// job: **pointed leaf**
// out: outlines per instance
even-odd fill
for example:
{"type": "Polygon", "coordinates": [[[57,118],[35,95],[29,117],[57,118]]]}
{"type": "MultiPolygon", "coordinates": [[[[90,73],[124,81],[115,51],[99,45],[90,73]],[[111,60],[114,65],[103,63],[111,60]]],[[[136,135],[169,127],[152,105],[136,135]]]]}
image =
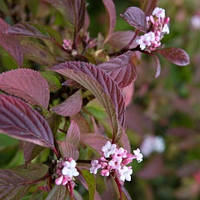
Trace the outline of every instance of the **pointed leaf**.
{"type": "Polygon", "coordinates": [[[44,35],[38,30],[33,26],[27,23],[20,23],[13,26],[10,26],[6,32],[6,33],[11,34],[22,36],[27,36],[32,37],[45,39],[46,38],[47,40],[48,36],[44,35]]]}
{"type": "Polygon", "coordinates": [[[61,186],[55,185],[48,195],[46,199],[47,200],[66,200],[67,198],[66,188],[65,186],[61,186]]]}
{"type": "Polygon", "coordinates": [[[49,66],[55,64],[56,62],[55,58],[54,57],[46,47],[40,44],[35,42],[36,41],[27,40],[25,40],[21,42],[21,45],[23,50],[24,56],[25,58],[40,64],[41,65],[45,65],[49,66]]]}
{"type": "Polygon", "coordinates": [[[4,199],[8,200],[15,199],[22,199],[22,198],[30,187],[32,181],[37,180],[42,177],[47,173],[48,169],[48,167],[44,165],[38,164],[40,165],[32,164],[25,168],[23,167],[25,166],[20,166],[14,169],[0,170],[0,199],[4,199]]]}
{"type": "Polygon", "coordinates": [[[152,13],[155,7],[157,6],[158,0],[147,0],[146,5],[145,12],[147,16],[150,16],[152,13]]]}
{"type": "Polygon", "coordinates": [[[116,12],[115,5],[113,1],[114,0],[102,0],[105,7],[107,11],[109,18],[109,27],[107,35],[104,42],[105,44],[109,39],[114,30],[116,22],[116,12]]]}
{"type": "Polygon", "coordinates": [[[79,112],[80,112],[82,105],[82,99],[81,90],[79,90],[71,96],[67,98],[64,102],[52,108],[53,111],[60,115],[65,117],[70,116],[68,117],[75,115],[79,112]]]}
{"type": "Polygon", "coordinates": [[[107,72],[117,84],[122,88],[127,86],[133,81],[135,81],[136,77],[137,76],[135,67],[131,57],[134,54],[130,51],[129,51],[125,53],[115,58],[114,58],[107,62],[101,64],[97,66],[107,72]]]}
{"type": "Polygon", "coordinates": [[[78,126],[75,121],[71,121],[71,123],[66,136],[65,141],[59,142],[60,149],[62,153],[63,157],[69,158],[71,157],[75,160],[77,160],[79,156],[78,148],[80,140],[80,131],[78,126]]]}
{"type": "Polygon", "coordinates": [[[20,42],[17,37],[12,35],[6,34],[6,32],[9,27],[9,25],[0,18],[0,28],[1,26],[0,33],[0,46],[2,46],[17,62],[19,66],[22,66],[23,62],[23,52],[21,47],[20,42]]]}
{"type": "MultiPolygon", "coordinates": [[[[131,41],[133,39],[134,33],[133,31],[119,31],[112,33],[112,34],[109,40],[109,44],[114,48],[121,49],[127,46],[131,41]]],[[[134,41],[133,40],[132,44],[130,44],[129,48],[131,49],[136,47],[139,45],[134,41]]]]}
{"type": "Polygon", "coordinates": [[[78,147],[80,140],[80,131],[78,126],[76,122],[75,121],[71,121],[71,123],[67,133],[66,140],[68,142],[72,144],[76,147],[78,147]]]}
{"type": "Polygon", "coordinates": [[[43,149],[43,148],[37,145],[27,142],[23,142],[22,146],[24,153],[24,159],[26,164],[27,164],[32,161],[35,157],[39,155],[39,154],[43,149]]]}
{"type": "Polygon", "coordinates": [[[89,200],[94,200],[96,188],[96,181],[94,175],[90,173],[90,172],[86,170],[82,170],[81,173],[83,176],[86,182],[87,182],[89,194],[89,200]]]}
{"type": "Polygon", "coordinates": [[[59,10],[67,17],[71,24],[73,24],[75,28],[75,33],[78,33],[83,26],[84,25],[85,13],[85,9],[86,5],[85,4],[85,0],[44,0],[44,2],[48,2],[49,3],[59,10]]]}
{"type": "Polygon", "coordinates": [[[113,130],[113,136],[114,140],[119,139],[122,132],[122,128],[124,125],[124,116],[125,108],[124,99],[122,95],[121,91],[117,84],[102,70],[91,64],[83,62],[67,62],[65,63],[59,64],[52,68],[52,70],[57,72],[68,77],[69,78],[74,80],[89,90],[96,96],[99,101],[105,108],[110,118],[113,130]]]}
{"type": "Polygon", "coordinates": [[[14,97],[1,94],[0,97],[0,132],[10,136],[11,137],[30,142],[39,145],[46,147],[54,148],[54,141],[53,136],[48,124],[44,118],[37,112],[31,108],[28,104],[19,99],[14,97]]]}
{"type": "Polygon", "coordinates": [[[146,18],[145,14],[140,8],[136,7],[129,7],[125,12],[125,13],[120,15],[124,20],[132,26],[136,28],[138,30],[143,31],[141,32],[146,32],[147,27],[146,26],[146,18]]]}
{"type": "Polygon", "coordinates": [[[92,133],[90,134],[82,134],[81,137],[81,142],[91,147],[95,150],[100,154],[101,154],[102,145],[103,147],[105,144],[109,139],[105,137],[102,135],[96,134],[92,134],[92,133]]]}
{"type": "Polygon", "coordinates": [[[190,59],[189,56],[183,49],[177,48],[171,47],[173,48],[164,48],[157,51],[160,54],[173,63],[180,66],[185,66],[189,64],[190,63],[190,59]]]}
{"type": "Polygon", "coordinates": [[[0,74],[0,89],[6,92],[7,93],[17,96],[34,105],[39,105],[44,107],[45,108],[49,107],[48,106],[50,95],[48,85],[45,79],[41,76],[39,72],[29,69],[17,69],[0,74]]]}
{"type": "Polygon", "coordinates": [[[155,62],[156,71],[155,78],[158,78],[160,76],[161,70],[161,66],[160,61],[158,57],[159,56],[154,55],[156,56],[153,56],[153,58],[155,62]]]}

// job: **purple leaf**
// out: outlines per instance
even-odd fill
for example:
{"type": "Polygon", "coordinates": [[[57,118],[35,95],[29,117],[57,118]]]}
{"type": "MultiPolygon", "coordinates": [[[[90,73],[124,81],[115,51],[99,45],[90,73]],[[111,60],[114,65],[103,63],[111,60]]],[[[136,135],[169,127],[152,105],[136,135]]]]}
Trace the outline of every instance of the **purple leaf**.
{"type": "Polygon", "coordinates": [[[59,142],[60,148],[63,156],[67,158],[73,157],[72,158],[75,160],[77,160],[79,156],[78,147],[80,140],[80,131],[78,126],[75,121],[71,121],[71,123],[66,136],[65,141],[59,142]]]}
{"type": "Polygon", "coordinates": [[[133,54],[131,51],[129,51],[117,57],[112,59],[109,61],[98,65],[98,67],[102,69],[108,74],[112,77],[112,78],[119,86],[121,88],[128,86],[131,82],[135,81],[137,75],[136,74],[136,70],[132,59],[131,58],[133,54]]]}
{"type": "Polygon", "coordinates": [[[44,0],[44,2],[47,2],[54,6],[54,7],[58,9],[67,17],[71,24],[73,24],[75,28],[75,33],[78,33],[83,26],[85,21],[85,9],[86,5],[85,4],[85,0],[44,0]]]}
{"type": "Polygon", "coordinates": [[[150,16],[152,13],[155,7],[157,6],[158,0],[147,0],[145,11],[145,14],[148,16],[150,16]]]}
{"type": "Polygon", "coordinates": [[[39,31],[33,26],[27,23],[20,23],[18,24],[17,24],[8,28],[9,29],[5,32],[7,33],[13,35],[11,34],[22,36],[34,37],[44,39],[48,39],[49,37],[43,34],[39,31]]]}
{"type": "Polygon", "coordinates": [[[190,59],[189,56],[183,49],[177,48],[171,47],[173,48],[167,48],[159,49],[157,52],[173,63],[180,66],[185,66],[189,64],[190,63],[190,59]]]}
{"type": "Polygon", "coordinates": [[[121,91],[117,84],[113,81],[111,77],[101,69],[100,69],[94,65],[88,63],[82,62],[64,62],[66,63],[59,64],[52,68],[52,70],[57,72],[69,78],[74,80],[89,90],[96,96],[99,101],[105,108],[109,116],[112,125],[113,131],[113,136],[114,140],[118,140],[120,137],[122,132],[122,128],[124,125],[124,116],[125,108],[124,99],[122,95],[121,91]]]}
{"type": "Polygon", "coordinates": [[[39,154],[43,149],[43,148],[37,145],[27,142],[23,142],[22,145],[23,150],[24,154],[24,159],[26,164],[27,164],[32,161],[35,157],[39,155],[39,154]]]}
{"type": "Polygon", "coordinates": [[[68,196],[66,191],[66,187],[55,185],[51,191],[49,192],[47,197],[46,200],[64,200],[68,199],[67,195],[68,196]]]}
{"type": "Polygon", "coordinates": [[[125,12],[125,13],[120,15],[124,20],[132,26],[136,28],[138,30],[144,32],[146,32],[146,18],[145,14],[140,8],[136,7],[129,7],[125,12]]]}
{"type": "MultiPolygon", "coordinates": [[[[121,49],[127,46],[131,41],[132,40],[135,33],[132,31],[119,31],[112,33],[112,34],[109,40],[109,44],[114,48],[119,49],[121,49]]],[[[130,44],[129,48],[131,49],[137,47],[138,45],[135,41],[135,40],[130,44]]]]}
{"type": "Polygon", "coordinates": [[[103,136],[104,135],[95,134],[89,133],[91,134],[82,134],[81,137],[81,142],[91,147],[95,150],[100,154],[101,154],[102,145],[103,147],[105,144],[109,139],[103,136]]]}
{"type": "Polygon", "coordinates": [[[45,79],[41,76],[39,72],[29,69],[16,69],[18,70],[13,70],[0,74],[0,89],[6,92],[7,93],[14,95],[23,99],[31,104],[35,105],[39,105],[42,106],[47,109],[49,102],[50,94],[48,85],[45,79]]]}
{"type": "Polygon", "coordinates": [[[76,147],[78,147],[80,140],[80,131],[78,126],[76,122],[75,121],[71,121],[71,123],[67,133],[66,140],[68,142],[72,144],[76,147]]]}
{"type": "Polygon", "coordinates": [[[154,55],[153,58],[155,62],[156,70],[155,78],[158,78],[160,76],[161,70],[161,66],[160,61],[158,57],[159,56],[154,55]]]}
{"type": "Polygon", "coordinates": [[[27,40],[23,40],[21,44],[24,56],[27,59],[35,62],[41,64],[39,65],[51,66],[55,64],[56,62],[55,56],[44,46],[40,44],[35,42],[36,41],[27,40]]]}
{"type": "Polygon", "coordinates": [[[26,168],[23,166],[19,166],[14,169],[0,170],[0,199],[4,199],[8,200],[13,199],[22,199],[22,198],[26,193],[31,185],[31,182],[43,177],[47,172],[49,168],[45,165],[41,164],[31,164],[26,167],[26,168]]]}
{"type": "Polygon", "coordinates": [[[0,28],[1,26],[0,33],[0,46],[2,46],[17,62],[19,66],[22,66],[23,64],[23,52],[21,47],[20,42],[17,37],[12,35],[6,34],[6,32],[9,27],[9,25],[0,18],[0,28]]]}
{"type": "Polygon", "coordinates": [[[109,18],[109,27],[107,35],[104,42],[105,44],[109,39],[114,30],[116,22],[116,12],[115,5],[113,1],[114,0],[102,0],[105,7],[107,11],[109,18]]]}
{"type": "Polygon", "coordinates": [[[90,132],[90,126],[88,122],[84,116],[80,113],[77,114],[71,117],[71,120],[75,121],[77,124],[79,128],[81,133],[86,133],[90,132]]]}
{"type": "Polygon", "coordinates": [[[124,131],[121,137],[119,142],[122,147],[128,151],[129,154],[131,151],[131,147],[130,142],[127,135],[125,131],[124,131]]]}
{"type": "Polygon", "coordinates": [[[54,148],[54,140],[53,135],[49,126],[45,119],[37,112],[31,108],[28,104],[19,99],[14,97],[1,94],[0,97],[0,132],[1,132],[11,137],[25,141],[29,142],[46,147],[54,148]]]}
{"type": "Polygon", "coordinates": [[[144,179],[153,179],[162,174],[163,174],[164,170],[164,164],[162,158],[159,156],[156,157],[148,162],[146,165],[147,166],[144,166],[142,170],[138,172],[138,176],[144,179]]]}
{"type": "Polygon", "coordinates": [[[71,96],[67,98],[64,102],[52,108],[52,110],[58,114],[63,116],[65,117],[70,116],[68,117],[75,115],[79,112],[80,112],[82,105],[82,99],[81,90],[79,90],[71,96]]]}

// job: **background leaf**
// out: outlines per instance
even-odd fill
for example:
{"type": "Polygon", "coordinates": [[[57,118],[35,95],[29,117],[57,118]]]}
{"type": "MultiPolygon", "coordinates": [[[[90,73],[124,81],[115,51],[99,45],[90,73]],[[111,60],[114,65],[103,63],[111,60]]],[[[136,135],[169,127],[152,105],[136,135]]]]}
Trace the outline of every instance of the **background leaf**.
{"type": "Polygon", "coordinates": [[[46,165],[40,164],[30,164],[32,165],[28,165],[28,167],[21,166],[17,167],[14,169],[0,170],[0,199],[3,200],[21,199],[25,194],[28,190],[31,185],[31,182],[37,180],[47,174],[48,168],[46,165]]]}
{"type": "Polygon", "coordinates": [[[29,69],[17,69],[0,74],[0,89],[6,92],[7,93],[17,96],[34,105],[39,105],[45,107],[43,108],[47,108],[49,103],[50,94],[48,85],[45,79],[41,76],[39,72],[29,69]]]}
{"type": "MultiPolygon", "coordinates": [[[[112,47],[117,49],[121,49],[125,47],[129,44],[132,39],[134,34],[135,34],[134,31],[115,31],[117,32],[113,32],[108,42],[109,42],[109,43],[112,47]]],[[[139,45],[134,41],[133,40],[132,44],[130,44],[129,48],[131,49],[136,47],[139,45]]]]}
{"type": "Polygon", "coordinates": [[[67,77],[76,81],[83,86],[92,92],[97,98],[100,102],[105,108],[110,118],[113,130],[113,136],[114,140],[119,139],[122,132],[121,128],[124,124],[124,116],[125,108],[124,99],[121,93],[121,91],[115,82],[102,70],[91,64],[90,64],[83,62],[67,62],[54,66],[51,70],[55,71],[63,75],[67,76],[67,77]]]}
{"type": "Polygon", "coordinates": [[[105,144],[109,139],[102,135],[98,134],[94,134],[90,133],[91,134],[82,134],[81,137],[81,142],[91,147],[95,150],[100,154],[101,154],[102,145],[103,147],[105,144]]]}
{"type": "Polygon", "coordinates": [[[109,39],[114,30],[116,22],[116,12],[115,5],[113,1],[114,0],[102,0],[105,7],[107,11],[109,18],[109,27],[107,35],[104,42],[105,44],[109,39]]]}
{"type": "Polygon", "coordinates": [[[65,200],[67,199],[66,188],[65,186],[61,186],[55,185],[51,191],[49,193],[46,199],[47,200],[65,200]]]}
{"type": "Polygon", "coordinates": [[[68,117],[75,115],[79,112],[80,112],[82,105],[82,99],[81,90],[78,90],[78,91],[69,97],[62,103],[52,108],[53,111],[62,116],[66,116],[64,117],[70,116],[68,117]]]}
{"type": "Polygon", "coordinates": [[[17,62],[19,66],[22,66],[23,62],[23,52],[19,41],[17,37],[12,35],[7,34],[6,32],[9,27],[9,25],[0,18],[0,28],[1,26],[0,33],[0,46],[2,46],[17,62]]]}
{"type": "Polygon", "coordinates": [[[14,97],[1,94],[0,97],[0,131],[5,134],[18,139],[40,145],[46,147],[54,148],[54,141],[52,133],[50,128],[48,124],[44,118],[37,112],[31,108],[28,104],[19,99],[14,97]]]}
{"type": "Polygon", "coordinates": [[[83,176],[86,182],[87,182],[89,194],[89,200],[94,200],[95,198],[94,199],[96,188],[96,181],[94,175],[90,173],[90,172],[86,170],[82,170],[81,173],[83,176]]]}
{"type": "Polygon", "coordinates": [[[63,157],[69,158],[71,157],[75,160],[77,160],[79,156],[78,148],[80,140],[80,131],[78,126],[76,122],[72,120],[70,124],[70,126],[67,132],[67,134],[65,140],[61,142],[60,140],[59,143],[59,144],[63,157]]]}

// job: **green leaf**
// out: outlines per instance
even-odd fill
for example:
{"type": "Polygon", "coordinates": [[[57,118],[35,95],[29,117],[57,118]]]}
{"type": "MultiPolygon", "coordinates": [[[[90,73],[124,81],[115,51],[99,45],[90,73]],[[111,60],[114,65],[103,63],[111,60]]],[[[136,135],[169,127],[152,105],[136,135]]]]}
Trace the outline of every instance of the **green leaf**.
{"type": "Polygon", "coordinates": [[[81,172],[84,178],[88,185],[89,196],[89,200],[94,200],[95,193],[96,189],[96,181],[94,175],[92,174],[87,170],[82,170],[81,172]]]}
{"type": "Polygon", "coordinates": [[[43,71],[45,72],[40,72],[42,75],[46,80],[47,81],[51,92],[55,92],[61,88],[62,86],[59,79],[56,75],[55,73],[47,71],[43,71]]]}

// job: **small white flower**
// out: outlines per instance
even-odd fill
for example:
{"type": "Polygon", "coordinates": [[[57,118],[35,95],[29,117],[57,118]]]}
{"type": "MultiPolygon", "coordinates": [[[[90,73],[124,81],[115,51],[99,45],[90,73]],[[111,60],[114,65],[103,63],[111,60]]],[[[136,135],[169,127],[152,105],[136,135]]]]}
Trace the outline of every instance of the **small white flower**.
{"type": "Polygon", "coordinates": [[[102,152],[103,152],[105,157],[107,158],[111,156],[110,155],[114,154],[116,150],[116,144],[111,144],[110,140],[109,142],[108,140],[107,142],[102,148],[102,152]]]}
{"type": "Polygon", "coordinates": [[[124,166],[122,166],[124,167],[119,170],[120,180],[124,182],[125,181],[131,181],[131,176],[133,172],[132,168],[129,166],[130,167],[124,166]]]}
{"type": "Polygon", "coordinates": [[[165,24],[162,30],[162,33],[165,34],[169,34],[170,30],[169,32],[169,28],[168,24],[165,24]]]}
{"type": "Polygon", "coordinates": [[[139,148],[137,148],[137,149],[133,151],[134,155],[136,156],[136,160],[139,162],[142,162],[143,160],[143,154],[141,153],[139,148]]]}
{"type": "Polygon", "coordinates": [[[74,176],[78,176],[79,174],[79,173],[76,168],[76,163],[73,159],[72,161],[68,162],[70,161],[65,161],[64,166],[62,170],[62,174],[70,177],[71,178],[74,176]]]}
{"type": "Polygon", "coordinates": [[[154,44],[155,40],[155,33],[151,31],[147,33],[139,37],[140,38],[136,40],[136,44],[137,42],[140,46],[141,50],[147,49],[145,48],[148,47],[152,45],[153,42],[154,44]]]}
{"type": "Polygon", "coordinates": [[[155,137],[154,146],[154,150],[159,153],[162,153],[165,149],[165,145],[164,141],[162,137],[157,136],[155,137]]]}
{"type": "Polygon", "coordinates": [[[165,17],[165,9],[164,9],[157,7],[153,10],[152,15],[158,17],[156,18],[160,18],[164,19],[165,17]]]}
{"type": "Polygon", "coordinates": [[[200,29],[200,15],[199,15],[195,14],[197,15],[192,16],[191,20],[191,24],[194,29],[200,29]]]}
{"type": "Polygon", "coordinates": [[[147,136],[144,140],[141,146],[141,150],[144,155],[144,156],[148,157],[151,153],[155,151],[159,153],[162,153],[165,149],[165,143],[162,137],[158,136],[147,136]]]}
{"type": "Polygon", "coordinates": [[[98,160],[92,160],[91,165],[92,165],[90,169],[90,173],[95,174],[97,174],[98,169],[101,168],[101,165],[100,165],[98,160]]]}

